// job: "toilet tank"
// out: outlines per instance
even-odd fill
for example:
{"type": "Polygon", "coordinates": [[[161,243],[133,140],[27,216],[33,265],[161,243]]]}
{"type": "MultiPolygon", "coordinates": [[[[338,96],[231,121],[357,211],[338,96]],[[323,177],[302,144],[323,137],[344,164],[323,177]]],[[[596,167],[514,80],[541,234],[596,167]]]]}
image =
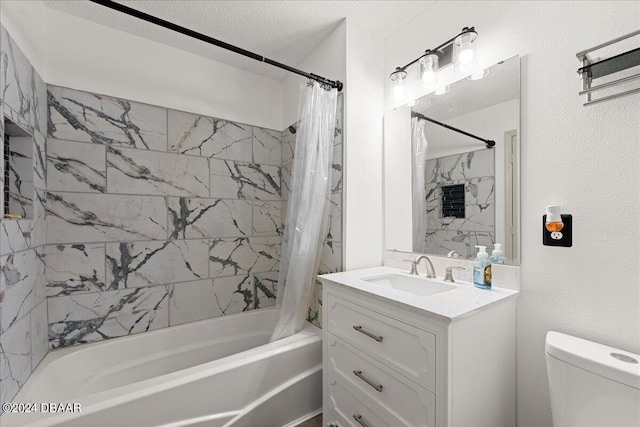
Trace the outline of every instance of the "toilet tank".
{"type": "Polygon", "coordinates": [[[552,410],[553,423],[554,427],[588,427],[592,426],[605,427],[621,426],[640,427],[640,355],[635,354],[560,333],[549,331],[546,338],[546,361],[552,410]]]}

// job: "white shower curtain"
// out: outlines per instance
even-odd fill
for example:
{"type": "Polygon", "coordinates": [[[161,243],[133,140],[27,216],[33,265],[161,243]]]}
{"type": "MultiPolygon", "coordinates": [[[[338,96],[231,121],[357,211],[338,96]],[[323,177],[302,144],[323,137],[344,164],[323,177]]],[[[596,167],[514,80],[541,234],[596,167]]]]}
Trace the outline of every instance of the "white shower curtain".
{"type": "Polygon", "coordinates": [[[280,311],[280,317],[270,340],[274,341],[294,334],[302,329],[306,320],[311,293],[318,267],[322,242],[327,231],[334,132],[336,121],[337,89],[326,90],[316,81],[304,88],[304,104],[300,122],[297,132],[290,191],[283,237],[277,296],[277,307],[280,311]]]}
{"type": "Polygon", "coordinates": [[[414,117],[411,124],[412,168],[412,222],[413,252],[426,253],[427,210],[425,180],[425,171],[427,151],[428,144],[424,133],[425,121],[418,118],[414,117]]]}

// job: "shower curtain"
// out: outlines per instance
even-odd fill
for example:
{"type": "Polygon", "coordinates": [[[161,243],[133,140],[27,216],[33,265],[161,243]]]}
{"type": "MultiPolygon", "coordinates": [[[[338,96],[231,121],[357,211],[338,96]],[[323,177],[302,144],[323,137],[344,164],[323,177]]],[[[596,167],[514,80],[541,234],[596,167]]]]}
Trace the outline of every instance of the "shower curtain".
{"type": "Polygon", "coordinates": [[[312,82],[303,90],[304,96],[301,118],[297,133],[289,198],[283,237],[277,296],[277,307],[280,312],[280,317],[270,340],[274,341],[294,334],[302,329],[306,320],[311,293],[318,267],[322,242],[327,231],[334,132],[336,121],[337,89],[324,89],[318,82],[312,82]]]}
{"type": "Polygon", "coordinates": [[[425,181],[425,171],[427,151],[428,144],[424,133],[425,121],[417,117],[413,117],[411,126],[412,166],[412,224],[413,252],[426,253],[427,208],[425,181]]]}

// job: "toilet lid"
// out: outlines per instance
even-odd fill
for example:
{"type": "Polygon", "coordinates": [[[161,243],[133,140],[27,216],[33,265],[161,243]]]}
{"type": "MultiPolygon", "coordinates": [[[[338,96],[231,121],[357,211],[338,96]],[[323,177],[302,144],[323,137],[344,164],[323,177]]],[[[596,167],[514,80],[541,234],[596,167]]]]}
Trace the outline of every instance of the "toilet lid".
{"type": "Polygon", "coordinates": [[[593,373],[630,386],[640,389],[640,355],[557,332],[549,331],[546,337],[545,349],[547,354],[568,363],[593,373]]]}

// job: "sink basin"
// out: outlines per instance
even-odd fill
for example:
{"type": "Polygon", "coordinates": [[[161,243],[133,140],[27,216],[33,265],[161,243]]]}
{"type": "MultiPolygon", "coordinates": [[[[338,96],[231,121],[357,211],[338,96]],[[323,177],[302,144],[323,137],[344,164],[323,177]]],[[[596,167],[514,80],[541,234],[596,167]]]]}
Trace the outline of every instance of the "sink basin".
{"type": "Polygon", "coordinates": [[[366,278],[362,280],[378,285],[385,286],[409,293],[421,296],[426,296],[448,291],[456,289],[456,287],[449,285],[435,282],[428,279],[414,277],[398,274],[388,274],[366,278]]]}

